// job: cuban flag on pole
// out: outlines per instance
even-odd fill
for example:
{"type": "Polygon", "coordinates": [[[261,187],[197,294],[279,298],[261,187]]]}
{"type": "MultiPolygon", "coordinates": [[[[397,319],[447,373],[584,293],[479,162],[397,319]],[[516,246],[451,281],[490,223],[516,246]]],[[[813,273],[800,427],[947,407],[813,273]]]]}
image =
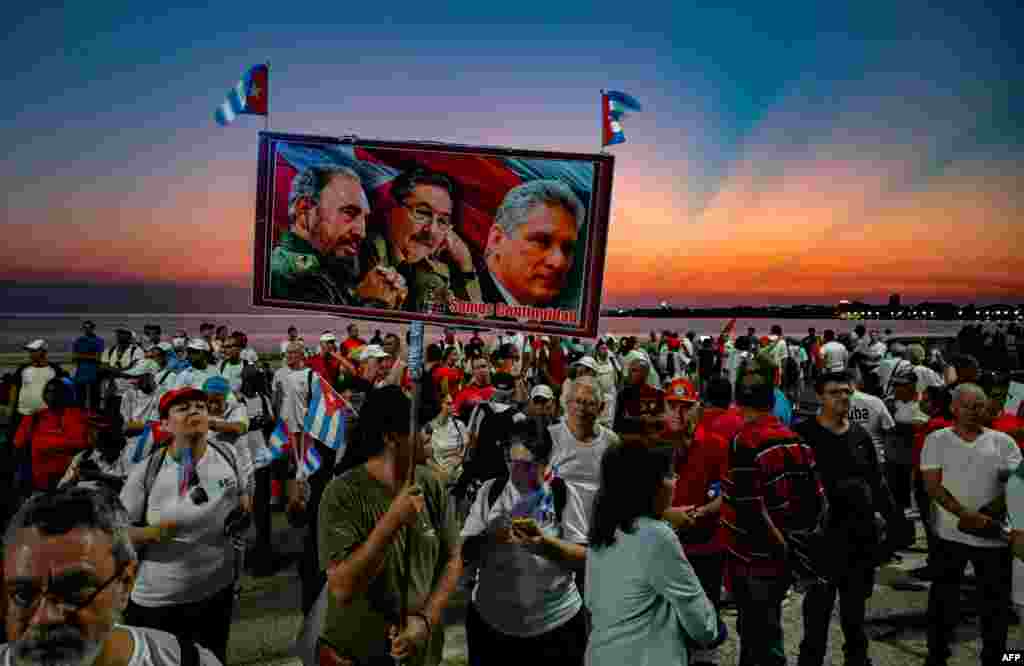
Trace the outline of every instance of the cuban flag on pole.
{"type": "Polygon", "coordinates": [[[602,90],[602,147],[626,142],[622,122],[628,112],[638,112],[642,110],[640,103],[634,98],[628,94],[620,91],[602,90]]]}
{"type": "Polygon", "coordinates": [[[345,435],[347,415],[350,408],[344,398],[339,394],[314,371],[311,382],[311,398],[303,426],[303,430],[312,437],[331,449],[337,451],[339,457],[343,454],[345,447],[345,435]]]}
{"type": "Polygon", "coordinates": [[[246,114],[267,116],[268,112],[269,82],[269,64],[263,63],[251,67],[234,87],[228,91],[226,99],[215,111],[215,120],[220,126],[225,126],[231,123],[237,115],[246,114]]]}
{"type": "Polygon", "coordinates": [[[287,426],[282,418],[278,422],[268,441],[272,459],[276,460],[282,458],[285,454],[285,449],[289,442],[290,434],[287,426]]]}

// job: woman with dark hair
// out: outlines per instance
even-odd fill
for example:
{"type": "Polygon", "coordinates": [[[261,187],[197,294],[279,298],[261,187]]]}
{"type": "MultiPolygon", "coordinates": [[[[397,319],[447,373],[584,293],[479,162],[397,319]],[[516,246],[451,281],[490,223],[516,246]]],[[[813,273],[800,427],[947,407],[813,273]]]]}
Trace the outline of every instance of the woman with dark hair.
{"type": "Polygon", "coordinates": [[[572,571],[586,559],[586,547],[570,541],[571,535],[584,533],[587,528],[583,514],[566,505],[568,487],[562,479],[547,475],[553,445],[548,418],[517,415],[509,429],[509,445],[504,447],[507,475],[486,481],[477,493],[462,532],[465,561],[480,566],[465,619],[470,665],[500,663],[506,654],[528,655],[533,665],[582,666],[587,638],[587,622],[572,571]]]}
{"type": "Polygon", "coordinates": [[[18,480],[22,494],[26,496],[36,491],[43,491],[55,489],[76,454],[90,447],[89,411],[76,406],[74,385],[70,379],[57,377],[50,380],[44,385],[43,398],[45,408],[28,417],[23,418],[15,435],[14,446],[19,452],[18,480]]]}
{"type": "Polygon", "coordinates": [[[665,664],[688,664],[690,644],[711,647],[724,642],[726,631],[688,561],[673,528],[660,518],[671,505],[675,483],[672,448],[639,436],[626,436],[623,442],[609,447],[601,460],[601,484],[595,500],[586,565],[586,600],[592,614],[592,630],[587,650],[587,666],[615,665],[658,666],[665,664]]]}
{"type": "Polygon", "coordinates": [[[319,562],[327,574],[328,602],[318,649],[320,664],[341,664],[346,658],[364,665],[393,664],[393,657],[404,658],[409,666],[435,666],[441,662],[443,645],[442,613],[462,574],[457,522],[445,489],[426,466],[416,465],[413,484],[405,481],[410,462],[425,463],[422,442],[409,437],[411,402],[398,386],[386,386],[369,392],[359,415],[359,425],[341,466],[346,470],[330,482],[321,498],[318,522],[319,562]],[[404,564],[407,560],[410,565],[408,580],[408,622],[399,633],[400,598],[405,579],[404,564]]]}

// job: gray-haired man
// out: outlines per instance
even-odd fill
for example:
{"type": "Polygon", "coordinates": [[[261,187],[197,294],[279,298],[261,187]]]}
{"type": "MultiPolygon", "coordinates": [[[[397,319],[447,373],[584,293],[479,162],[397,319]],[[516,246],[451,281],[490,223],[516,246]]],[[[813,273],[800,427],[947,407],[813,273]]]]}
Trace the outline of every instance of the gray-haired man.
{"type": "Polygon", "coordinates": [[[289,198],[289,230],[283,233],[271,256],[271,298],[340,305],[394,308],[401,306],[407,293],[404,280],[393,269],[378,267],[363,274],[360,270],[359,253],[366,234],[366,222],[370,207],[359,176],[350,168],[338,166],[313,166],[300,171],[293,180],[289,198]]]}
{"type": "Polygon", "coordinates": [[[163,631],[120,624],[118,618],[128,602],[138,566],[137,555],[127,535],[128,520],[118,499],[106,491],[71,486],[52,494],[38,495],[26,502],[12,520],[4,540],[3,572],[5,597],[7,644],[0,646],[0,662],[36,666],[113,666],[130,663],[134,666],[170,666],[190,662],[198,666],[220,666],[220,662],[208,650],[192,642],[181,643],[172,635],[163,631]]]}
{"type": "MultiPolygon", "coordinates": [[[[585,216],[584,206],[568,186],[555,180],[534,180],[515,187],[508,192],[498,210],[488,235],[483,270],[479,271],[484,302],[544,307],[555,304],[564,293],[574,261],[578,236],[585,216]]],[[[560,303],[568,307],[575,307],[575,303],[560,303]]]]}

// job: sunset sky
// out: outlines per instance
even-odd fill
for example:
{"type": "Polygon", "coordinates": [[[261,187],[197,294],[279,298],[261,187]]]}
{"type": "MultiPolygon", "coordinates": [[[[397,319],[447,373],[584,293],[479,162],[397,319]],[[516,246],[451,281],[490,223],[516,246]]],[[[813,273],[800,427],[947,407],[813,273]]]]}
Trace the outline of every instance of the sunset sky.
{"type": "Polygon", "coordinates": [[[258,118],[243,117],[226,129],[214,124],[212,112],[248,65],[271,59],[271,129],[290,132],[595,152],[599,149],[599,89],[625,89],[646,106],[626,121],[627,144],[611,148],[616,165],[604,295],[604,306],[646,305],[665,300],[681,305],[828,303],[844,298],[882,302],[898,291],[905,301],[1024,302],[1024,82],[1019,31],[1024,15],[1013,3],[953,3],[942,11],[932,2],[883,2],[751,3],[732,9],[701,9],[684,2],[351,3],[221,3],[213,8],[140,10],[155,3],[68,3],[74,8],[9,10],[3,37],[0,174],[5,184],[0,252],[0,310],[39,311],[67,307],[83,294],[106,311],[202,310],[245,303],[251,279],[258,118]]]}

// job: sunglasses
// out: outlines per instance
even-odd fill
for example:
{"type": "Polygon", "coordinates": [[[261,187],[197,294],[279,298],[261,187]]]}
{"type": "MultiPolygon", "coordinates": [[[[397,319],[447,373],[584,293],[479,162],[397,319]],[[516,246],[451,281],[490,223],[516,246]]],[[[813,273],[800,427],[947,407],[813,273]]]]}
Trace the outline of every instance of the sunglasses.
{"type": "Polygon", "coordinates": [[[199,485],[200,481],[197,470],[193,469],[192,474],[188,482],[189,496],[192,502],[197,506],[201,506],[209,501],[209,497],[204,488],[199,485]]]}

